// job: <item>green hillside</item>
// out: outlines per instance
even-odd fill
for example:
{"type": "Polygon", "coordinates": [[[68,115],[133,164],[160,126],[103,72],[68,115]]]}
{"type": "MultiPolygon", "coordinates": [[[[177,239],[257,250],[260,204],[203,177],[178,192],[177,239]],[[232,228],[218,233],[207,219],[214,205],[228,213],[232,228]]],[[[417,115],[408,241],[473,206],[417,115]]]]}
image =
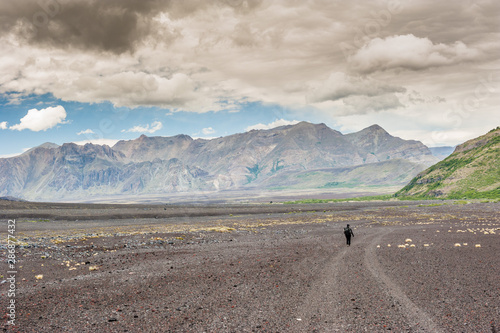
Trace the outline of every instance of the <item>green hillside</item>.
{"type": "Polygon", "coordinates": [[[394,195],[400,197],[445,198],[453,199],[470,198],[500,198],[500,127],[497,128],[482,136],[468,141],[456,148],[453,154],[419,174],[408,184],[394,195]]]}

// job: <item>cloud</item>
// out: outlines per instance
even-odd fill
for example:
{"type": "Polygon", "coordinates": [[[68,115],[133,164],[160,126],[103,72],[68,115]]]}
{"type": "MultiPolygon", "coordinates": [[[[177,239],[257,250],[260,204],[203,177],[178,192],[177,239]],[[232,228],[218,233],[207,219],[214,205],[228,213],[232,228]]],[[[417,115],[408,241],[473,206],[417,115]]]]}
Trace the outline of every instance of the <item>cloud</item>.
{"type": "Polygon", "coordinates": [[[21,119],[19,124],[14,125],[9,128],[12,130],[16,130],[20,131],[26,129],[37,132],[46,130],[54,127],[59,124],[65,124],[66,112],[63,106],[57,106],[55,107],[49,107],[41,110],[33,109],[29,110],[26,116],[21,119]]]}
{"type": "Polygon", "coordinates": [[[255,125],[249,126],[245,129],[245,131],[258,130],[265,130],[288,125],[293,125],[299,123],[299,121],[295,120],[290,121],[283,119],[279,119],[275,121],[268,124],[264,124],[260,123],[255,125]]]}
{"type": "Polygon", "coordinates": [[[420,38],[410,34],[406,35],[401,35],[372,39],[361,48],[349,59],[352,68],[361,73],[370,73],[392,69],[421,70],[442,66],[457,64],[467,61],[473,60],[481,54],[477,49],[470,48],[461,41],[457,41],[452,44],[445,44],[441,43],[435,44],[428,38],[420,38]]]}
{"type": "MultiPolygon", "coordinates": [[[[99,1],[77,0],[70,1],[52,0],[25,0],[21,5],[8,2],[0,4],[0,10],[3,14],[2,18],[1,33],[14,33],[25,42],[37,45],[67,49],[95,50],[119,54],[126,52],[133,52],[139,45],[149,42],[148,36],[160,34],[164,42],[171,38],[175,38],[176,32],[172,30],[169,35],[153,18],[159,12],[166,10],[175,10],[180,6],[167,2],[151,0],[136,1],[132,0],[115,0],[99,1]]],[[[186,13],[197,10],[191,3],[191,8],[184,6],[186,13]]]]}
{"type": "Polygon", "coordinates": [[[0,129],[4,130],[8,128],[7,124],[9,124],[5,121],[1,122],[0,123],[0,129]]]}
{"type": "MultiPolygon", "coordinates": [[[[82,75],[73,82],[74,86],[79,89],[80,100],[91,103],[98,101],[110,101],[116,106],[169,106],[180,107],[188,104],[192,99],[196,99],[195,92],[195,83],[187,75],[180,73],[173,74],[171,78],[167,78],[142,72],[135,72],[127,71],[101,77],[82,75]]],[[[61,97],[66,98],[74,92],[70,90],[66,93],[62,92],[61,97]]]]}
{"type": "MultiPolygon", "coordinates": [[[[52,94],[57,99],[87,103],[109,102],[116,106],[134,107],[151,106],[164,108],[174,114],[178,111],[203,112],[223,110],[239,111],[247,103],[256,102],[265,105],[279,105],[296,115],[296,119],[310,119],[310,112],[317,112],[327,122],[340,114],[344,116],[376,113],[382,118],[384,109],[401,110],[400,104],[407,106],[438,96],[450,104],[473,92],[478,84],[478,69],[498,68],[497,55],[500,51],[498,25],[499,5],[494,1],[469,1],[437,2],[428,0],[401,2],[398,12],[391,12],[391,17],[380,17],[392,2],[384,1],[363,2],[319,1],[187,0],[183,1],[133,0],[26,0],[20,1],[0,1],[0,92],[6,99],[18,103],[32,95],[52,94]],[[339,45],[343,42],[354,46],[352,55],[347,61],[339,45]],[[46,22],[35,27],[32,18],[38,13],[45,14],[46,22]],[[401,95],[405,90],[419,92],[406,100],[401,95]],[[344,73],[332,78],[329,73],[344,73]],[[380,29],[370,30],[378,22],[380,29]],[[48,9],[46,4],[59,4],[48,9]]],[[[498,101],[490,97],[481,101],[494,118],[498,101]]],[[[428,107],[427,114],[431,115],[436,112],[428,107]]]]}
{"type": "Polygon", "coordinates": [[[85,129],[87,130],[83,130],[77,133],[77,135],[90,134],[95,134],[95,132],[91,129],[85,129]]]}
{"type": "Polygon", "coordinates": [[[206,135],[212,134],[216,132],[212,127],[207,127],[209,128],[203,128],[202,131],[203,134],[206,135]]]}
{"type": "Polygon", "coordinates": [[[402,93],[406,91],[405,87],[388,84],[372,79],[368,79],[360,77],[350,76],[339,72],[335,72],[330,75],[326,81],[322,82],[316,82],[313,86],[307,97],[309,102],[314,103],[328,101],[334,101],[353,96],[360,96],[373,97],[387,94],[402,93]]]}
{"type": "Polygon", "coordinates": [[[14,153],[10,154],[6,154],[0,155],[0,158],[8,158],[15,157],[21,155],[25,152],[29,150],[30,149],[32,148],[24,148],[23,147],[22,152],[14,153]]]}
{"type": "Polygon", "coordinates": [[[394,109],[404,106],[400,99],[406,91],[405,87],[393,84],[386,83],[376,79],[357,76],[353,76],[338,72],[332,73],[325,81],[317,81],[310,84],[309,91],[306,96],[307,101],[316,107],[320,109],[338,116],[343,116],[394,109]]]}
{"type": "Polygon", "coordinates": [[[144,126],[138,125],[131,128],[127,130],[122,130],[121,132],[141,133],[150,133],[150,134],[154,133],[159,130],[163,127],[162,123],[159,121],[155,121],[150,125],[148,124],[144,126]]]}
{"type": "Polygon", "coordinates": [[[370,97],[366,96],[351,96],[343,100],[345,104],[352,108],[348,114],[365,113],[371,111],[378,111],[394,109],[405,106],[400,102],[398,97],[393,94],[386,94],[382,95],[370,97]]]}

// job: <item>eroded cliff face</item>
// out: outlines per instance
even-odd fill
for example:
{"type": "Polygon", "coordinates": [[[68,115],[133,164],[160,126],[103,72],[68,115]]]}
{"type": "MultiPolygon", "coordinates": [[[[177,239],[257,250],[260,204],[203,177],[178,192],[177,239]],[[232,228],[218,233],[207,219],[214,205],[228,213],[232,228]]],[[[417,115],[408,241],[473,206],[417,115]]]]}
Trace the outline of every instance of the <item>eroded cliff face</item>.
{"type": "MultiPolygon", "coordinates": [[[[379,126],[375,125],[356,133],[345,135],[324,125],[302,122],[296,125],[280,127],[268,130],[256,130],[211,140],[193,139],[185,134],[172,137],[147,137],[143,135],[137,139],[119,142],[113,147],[88,144],[84,146],[73,144],[55,145],[46,143],[19,156],[0,160],[0,195],[18,197],[30,200],[62,200],[70,198],[80,198],[90,195],[109,195],[139,193],[166,193],[236,189],[288,186],[292,177],[294,184],[300,184],[300,174],[314,170],[336,170],[383,162],[385,167],[391,166],[393,177],[382,175],[378,178],[376,168],[363,169],[377,182],[388,185],[399,184],[402,178],[415,176],[415,166],[429,165],[436,161],[429,149],[420,142],[403,140],[392,136],[379,126]]],[[[321,187],[323,183],[334,184],[336,172],[330,172],[331,179],[323,172],[318,179],[304,181],[304,187],[321,187]]]]}

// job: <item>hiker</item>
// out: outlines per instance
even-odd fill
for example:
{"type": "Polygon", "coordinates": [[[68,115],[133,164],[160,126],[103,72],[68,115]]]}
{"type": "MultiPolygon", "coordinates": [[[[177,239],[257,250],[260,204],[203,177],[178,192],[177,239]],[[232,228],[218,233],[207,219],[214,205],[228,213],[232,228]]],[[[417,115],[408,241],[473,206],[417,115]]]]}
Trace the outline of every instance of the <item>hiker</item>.
{"type": "Polygon", "coordinates": [[[353,232],[349,225],[348,223],[347,225],[344,229],[344,233],[346,238],[347,245],[350,246],[351,240],[351,234],[353,238],[354,236],[353,232]]]}

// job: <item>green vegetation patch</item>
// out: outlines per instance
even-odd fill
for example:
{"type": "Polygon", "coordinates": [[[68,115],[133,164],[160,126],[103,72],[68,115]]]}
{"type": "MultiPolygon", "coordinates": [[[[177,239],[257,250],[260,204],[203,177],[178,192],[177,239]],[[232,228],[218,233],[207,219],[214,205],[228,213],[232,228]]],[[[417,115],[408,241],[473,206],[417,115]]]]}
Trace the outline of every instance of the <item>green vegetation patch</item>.
{"type": "Polygon", "coordinates": [[[250,174],[251,175],[246,175],[247,181],[247,183],[249,183],[257,179],[258,176],[262,170],[262,168],[260,168],[258,164],[255,164],[255,165],[251,167],[247,167],[247,169],[250,174]]]}
{"type": "Polygon", "coordinates": [[[355,188],[361,185],[361,183],[359,182],[329,182],[324,185],[317,188],[355,188]]]}
{"type": "Polygon", "coordinates": [[[496,136],[488,140],[487,144],[454,154],[432,166],[423,173],[412,179],[408,184],[395,194],[396,197],[404,199],[408,196],[414,196],[418,199],[436,198],[438,196],[448,199],[495,199],[500,198],[500,192],[498,188],[493,190],[483,191],[490,186],[499,182],[500,178],[500,148],[495,147],[500,143],[500,136],[496,136]],[[457,180],[453,185],[454,189],[449,194],[445,196],[438,190],[444,186],[443,181],[452,177],[457,170],[473,168],[472,173],[468,174],[465,178],[457,180]]]}
{"type": "Polygon", "coordinates": [[[334,199],[306,199],[294,201],[289,201],[283,203],[285,204],[295,204],[328,203],[333,202],[362,201],[373,201],[388,200],[394,197],[392,196],[394,195],[379,195],[375,196],[367,196],[350,198],[334,199]]]}
{"type": "Polygon", "coordinates": [[[480,192],[476,190],[472,190],[460,191],[453,192],[447,197],[450,199],[500,199],[500,187],[494,190],[480,192]]]}
{"type": "Polygon", "coordinates": [[[273,174],[284,168],[284,165],[280,165],[280,162],[285,162],[282,160],[277,160],[273,162],[273,165],[271,169],[271,173],[273,174]]]}

